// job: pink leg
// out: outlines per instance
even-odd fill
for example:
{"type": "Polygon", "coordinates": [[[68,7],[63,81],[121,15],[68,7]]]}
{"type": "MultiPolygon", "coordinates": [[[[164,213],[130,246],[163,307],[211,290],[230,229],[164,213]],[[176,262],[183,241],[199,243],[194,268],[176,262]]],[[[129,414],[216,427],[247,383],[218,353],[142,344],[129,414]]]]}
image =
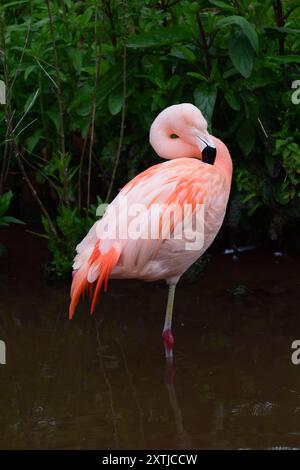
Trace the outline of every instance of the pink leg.
{"type": "Polygon", "coordinates": [[[162,336],[165,349],[166,358],[172,357],[173,353],[173,349],[174,339],[171,329],[172,323],[173,309],[175,292],[176,284],[170,284],[169,287],[168,299],[166,312],[165,319],[164,327],[162,336]]]}

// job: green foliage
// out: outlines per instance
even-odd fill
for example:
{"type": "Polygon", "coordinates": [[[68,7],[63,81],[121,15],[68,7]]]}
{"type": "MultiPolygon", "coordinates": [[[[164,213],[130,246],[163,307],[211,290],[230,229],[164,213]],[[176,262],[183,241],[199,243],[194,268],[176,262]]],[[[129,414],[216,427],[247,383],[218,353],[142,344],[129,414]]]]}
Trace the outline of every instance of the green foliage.
{"type": "MultiPolygon", "coordinates": [[[[9,104],[17,147],[23,151],[25,167],[59,231],[64,234],[60,243],[49,245],[55,259],[55,269],[62,273],[68,269],[71,252],[82,233],[88,207],[98,193],[105,201],[114,169],[118,165],[114,187],[114,192],[138,172],[157,161],[148,143],[149,127],[155,116],[166,106],[182,102],[194,102],[207,118],[212,133],[227,143],[234,161],[233,198],[242,198],[240,228],[249,230],[257,223],[264,238],[274,228],[274,219],[281,220],[281,230],[294,224],[299,218],[299,106],[292,103],[292,81],[300,79],[300,31],[299,27],[300,11],[297,2],[275,2],[262,0],[231,2],[213,0],[197,2],[186,0],[157,2],[152,0],[134,0],[124,3],[113,0],[61,1],[49,2],[52,21],[44,0],[18,2],[3,1],[2,17],[5,21],[1,48],[6,54],[9,77],[9,104]],[[123,105],[125,109],[124,137],[122,141],[120,162],[116,164],[119,144],[123,105]],[[73,228],[67,225],[68,216],[72,220],[73,228]],[[55,45],[51,32],[51,23],[53,27],[55,45]],[[59,267],[59,252],[62,260],[59,267]]],[[[0,151],[4,153],[7,134],[4,122],[7,107],[0,107],[0,151]]],[[[16,159],[10,158],[10,171],[17,169],[16,159]]],[[[49,235],[49,221],[43,219],[44,227],[49,235]]],[[[1,69],[0,79],[6,79],[1,69]]]]}
{"type": "MultiPolygon", "coordinates": [[[[52,255],[52,260],[47,267],[47,273],[49,277],[57,279],[62,279],[69,275],[74,257],[74,250],[79,241],[86,233],[95,221],[96,217],[96,205],[91,206],[87,214],[87,217],[81,217],[77,208],[70,209],[62,205],[58,207],[56,218],[55,217],[54,223],[58,233],[54,234],[46,217],[42,217],[42,221],[45,232],[48,239],[48,245],[52,255]]],[[[98,205],[102,203],[101,199],[98,197],[98,205]]]]}

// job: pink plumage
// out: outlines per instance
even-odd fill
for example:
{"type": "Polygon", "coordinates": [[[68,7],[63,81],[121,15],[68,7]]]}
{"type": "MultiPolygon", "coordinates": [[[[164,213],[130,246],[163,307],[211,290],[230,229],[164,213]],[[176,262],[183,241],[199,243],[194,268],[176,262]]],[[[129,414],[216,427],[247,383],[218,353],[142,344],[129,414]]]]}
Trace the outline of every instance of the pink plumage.
{"type": "Polygon", "coordinates": [[[225,213],[231,185],[232,165],[228,150],[224,143],[207,132],[207,124],[199,109],[192,105],[185,103],[167,108],[159,114],[153,123],[150,132],[150,143],[159,156],[169,160],[151,167],[138,175],[123,188],[107,209],[102,219],[96,222],[82,242],[78,245],[73,267],[75,274],[73,278],[69,316],[72,317],[81,294],[89,285],[94,287],[92,306],[93,311],[103,282],[107,288],[108,278],[135,278],[149,280],[165,279],[169,285],[175,286],[181,276],[207,249],[220,229],[225,213]],[[193,215],[199,206],[204,208],[204,222],[202,229],[203,245],[197,249],[187,249],[187,240],[183,237],[171,237],[182,223],[192,230],[193,215]],[[130,237],[124,228],[135,223],[138,225],[138,236],[130,237]],[[166,226],[165,212],[169,207],[175,208],[172,214],[171,225],[166,226]],[[132,210],[136,204],[142,205],[144,209],[142,216],[132,210]],[[113,226],[115,230],[115,237],[107,237],[107,228],[113,226]],[[154,217],[156,207],[164,207],[158,217],[154,217]],[[158,236],[151,239],[149,226],[158,236]],[[185,215],[185,207],[191,207],[189,215],[185,215]]]}

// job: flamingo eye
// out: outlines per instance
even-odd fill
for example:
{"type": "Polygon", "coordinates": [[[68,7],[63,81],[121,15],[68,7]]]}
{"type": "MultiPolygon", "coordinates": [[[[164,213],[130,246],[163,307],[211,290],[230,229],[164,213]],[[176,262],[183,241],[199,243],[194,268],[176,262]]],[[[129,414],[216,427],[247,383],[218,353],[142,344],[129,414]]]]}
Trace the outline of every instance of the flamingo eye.
{"type": "Polygon", "coordinates": [[[170,136],[171,139],[176,139],[180,137],[176,134],[172,133],[170,136]]]}

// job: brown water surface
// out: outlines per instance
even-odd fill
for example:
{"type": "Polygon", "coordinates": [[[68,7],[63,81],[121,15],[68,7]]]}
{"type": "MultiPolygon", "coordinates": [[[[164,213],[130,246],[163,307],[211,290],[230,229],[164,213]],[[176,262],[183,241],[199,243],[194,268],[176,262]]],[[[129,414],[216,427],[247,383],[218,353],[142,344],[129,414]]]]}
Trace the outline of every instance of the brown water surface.
{"type": "Polygon", "coordinates": [[[291,342],[300,338],[300,296],[299,259],[291,256],[276,258],[271,254],[257,251],[242,254],[237,262],[228,256],[215,256],[201,277],[194,283],[180,282],[176,293],[174,330],[175,340],[174,370],[166,374],[161,337],[167,290],[163,283],[146,283],[134,281],[110,281],[108,294],[102,296],[93,317],[89,315],[88,304],[82,302],[72,322],[68,321],[69,282],[49,283],[44,279],[43,268],[48,256],[44,242],[16,227],[3,233],[10,257],[0,260],[0,338],[6,342],[8,364],[0,366],[1,399],[0,404],[0,449],[178,449],[182,448],[209,449],[300,447],[300,367],[291,364],[291,342]]]}

